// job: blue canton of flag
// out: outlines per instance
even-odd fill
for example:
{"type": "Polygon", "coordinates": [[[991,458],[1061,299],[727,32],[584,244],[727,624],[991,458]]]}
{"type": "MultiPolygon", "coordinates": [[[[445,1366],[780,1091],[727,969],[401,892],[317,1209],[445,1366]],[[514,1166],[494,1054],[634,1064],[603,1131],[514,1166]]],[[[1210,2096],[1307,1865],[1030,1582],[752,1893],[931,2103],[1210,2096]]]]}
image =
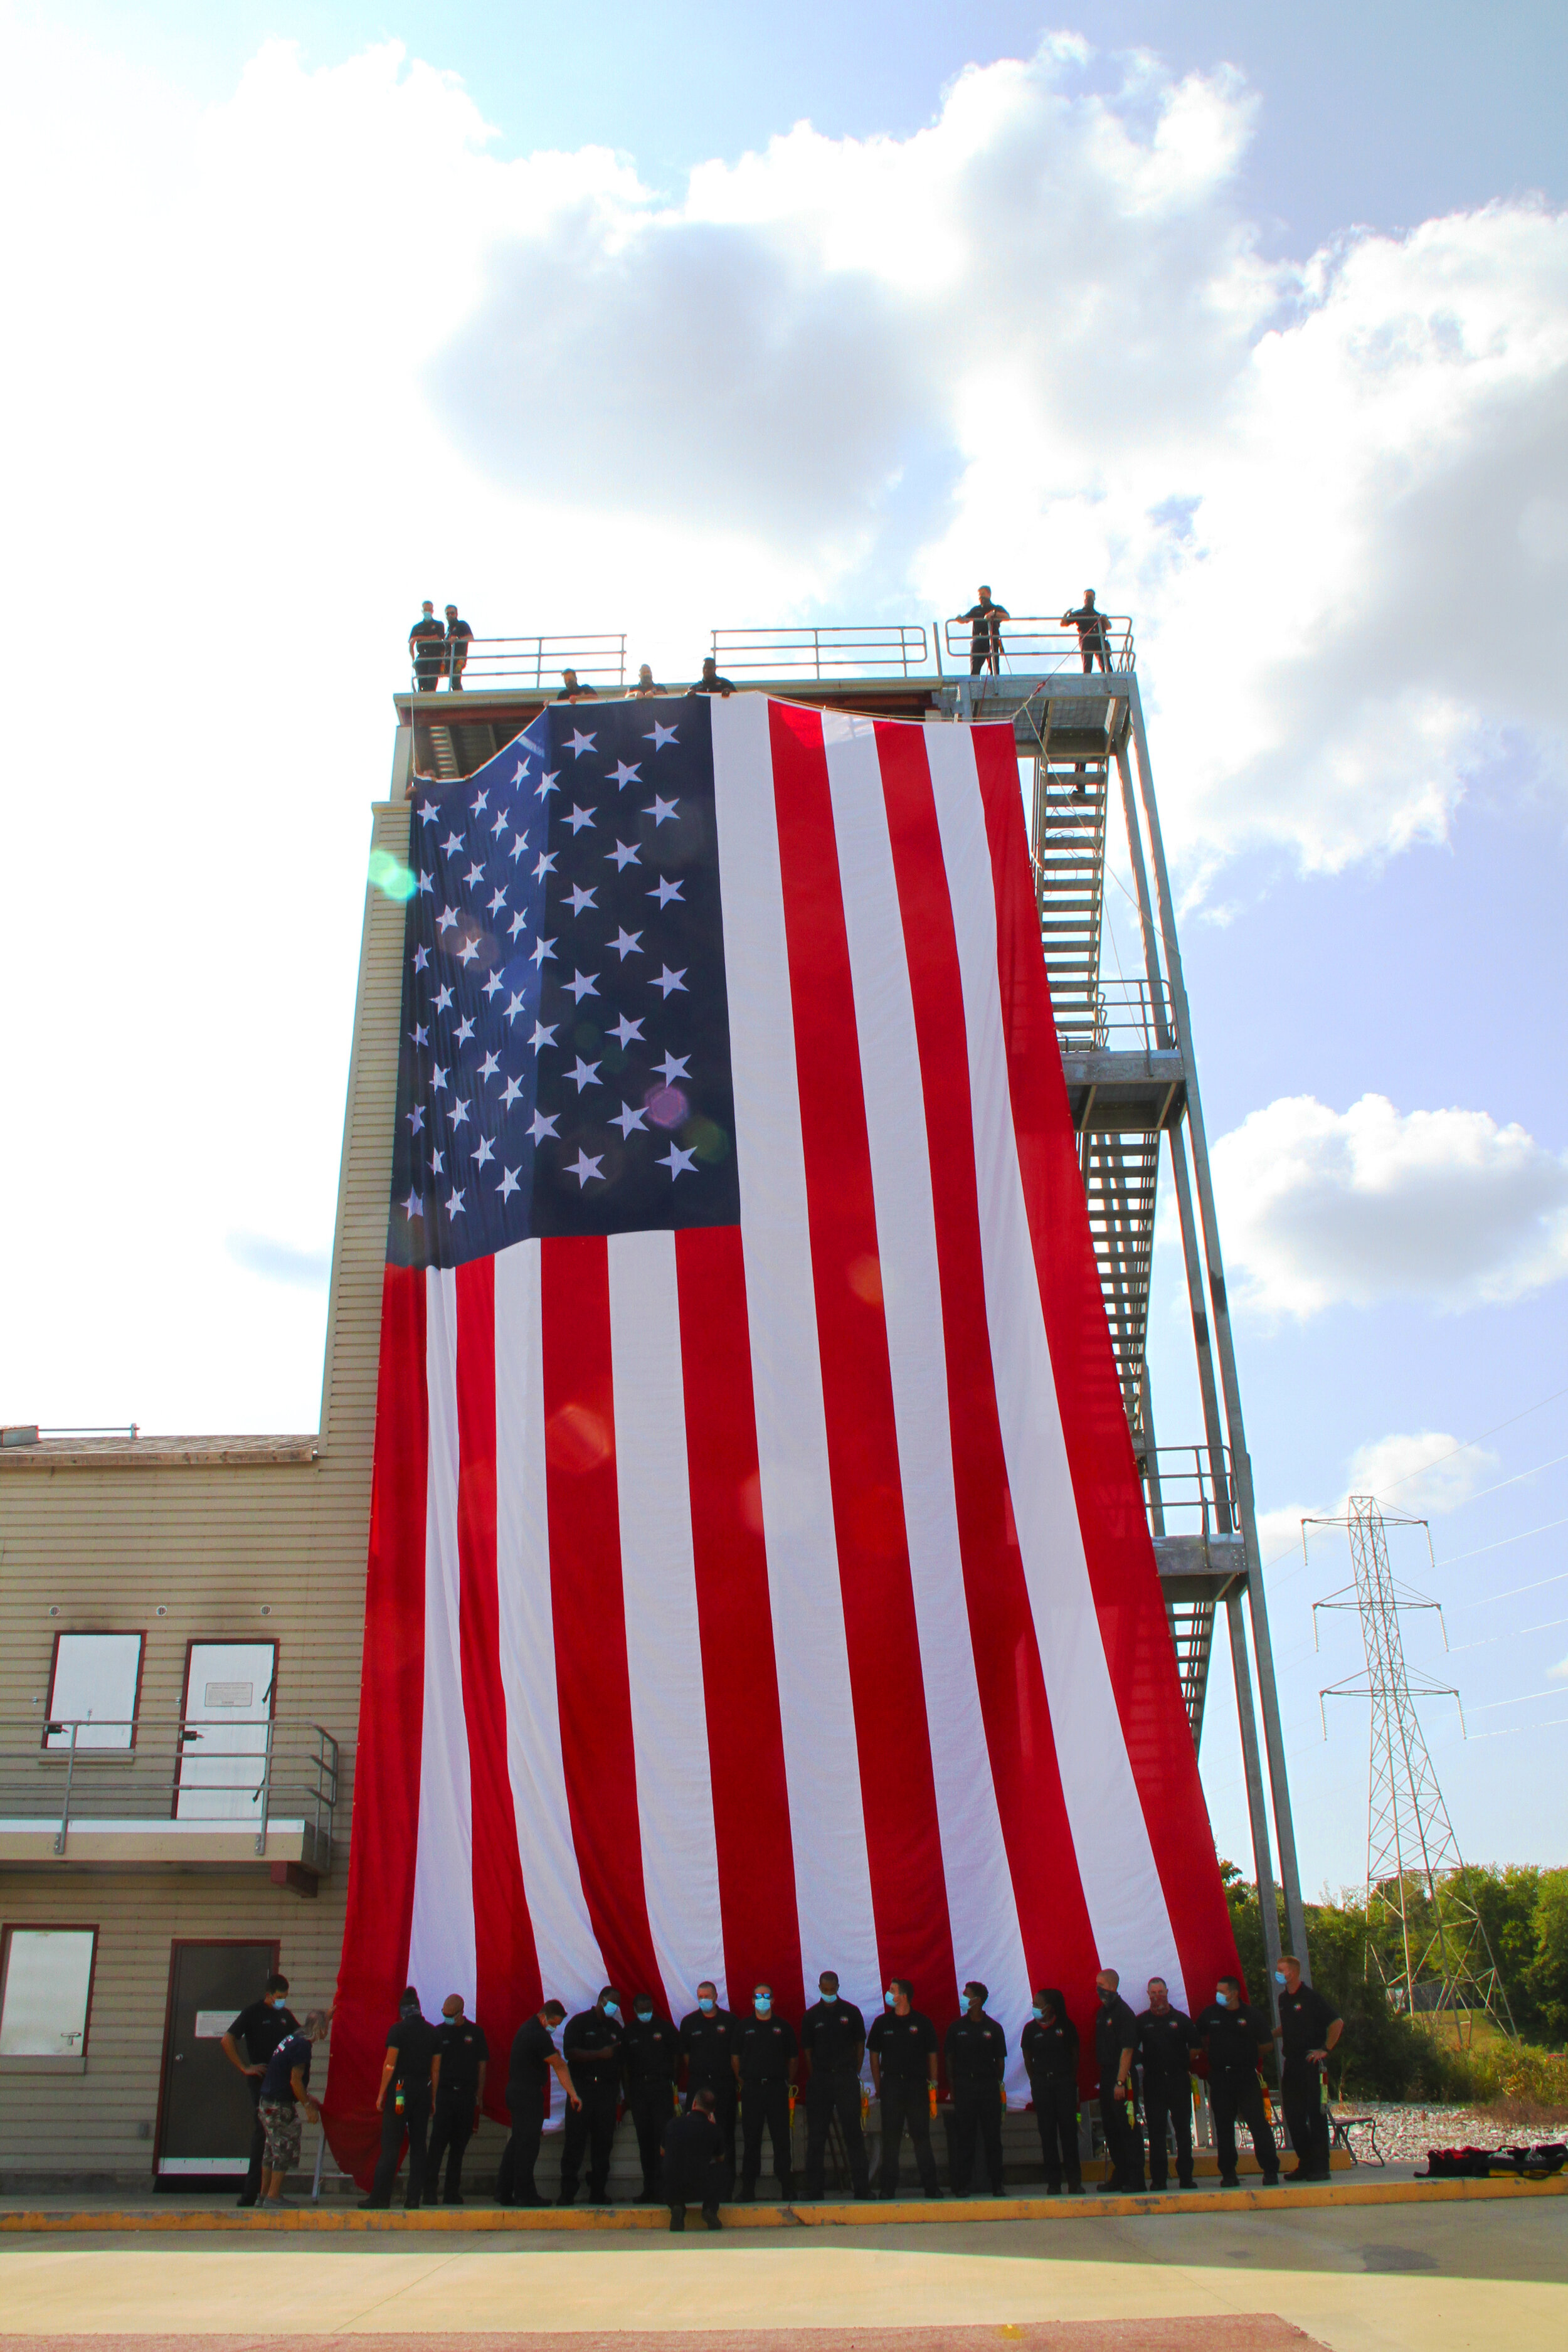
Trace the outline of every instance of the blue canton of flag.
{"type": "Polygon", "coordinates": [[[739,1223],[740,1213],[709,704],[697,698],[552,706],[472,777],[424,785],[411,810],[398,1096],[387,1257],[397,1265],[454,1266],[529,1237],[739,1223]]]}

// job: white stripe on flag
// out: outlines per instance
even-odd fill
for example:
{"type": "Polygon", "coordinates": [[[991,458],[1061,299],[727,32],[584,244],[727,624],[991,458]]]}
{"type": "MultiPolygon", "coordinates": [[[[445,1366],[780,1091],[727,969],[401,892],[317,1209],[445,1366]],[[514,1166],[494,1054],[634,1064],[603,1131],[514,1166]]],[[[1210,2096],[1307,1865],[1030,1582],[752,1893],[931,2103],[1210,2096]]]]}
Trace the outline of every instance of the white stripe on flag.
{"type": "Polygon", "coordinates": [[[668,2013],[677,2019],[695,2007],[697,1984],[711,1975],[727,2006],[721,1967],[723,1939],[692,1537],[674,1233],[648,1230],[614,1236],[607,1243],[616,1444],[623,1590],[645,1900],[668,2013]]]}
{"type": "MultiPolygon", "coordinates": [[[[955,1496],[941,1286],[921,1073],[901,917],[873,721],[830,715],[824,721],[867,1119],[904,1510],[955,1969],[989,1985],[995,2014],[1009,2019],[1029,2013],[1031,1993],[1014,1890],[990,1769],[967,1611],[955,1496]]],[[[1009,2077],[1025,2078],[1015,2055],[1009,2077]]]]}
{"type": "Polygon", "coordinates": [[[742,1214],[763,1510],[805,1981],[810,1986],[823,1968],[835,1968],[857,2002],[879,1995],[880,1979],[830,1482],[766,698],[747,696],[710,703],[742,1214]]]}
{"type": "Polygon", "coordinates": [[[1178,1953],[1112,1687],[1086,1561],[1039,1292],[1013,1122],[998,973],[996,909],[990,852],[971,733],[963,726],[928,730],[926,735],[961,969],[973,1111],[987,1312],[1005,1451],[1024,1570],[1040,1654],[1064,1794],[1086,1905],[1100,1957],[1132,1981],[1163,1974],[1176,2005],[1184,2005],[1178,1953]]]}
{"type": "Polygon", "coordinates": [[[572,1832],[561,1745],[546,1503],[540,1242],[534,1239],[501,1250],[495,1258],[498,1590],[500,1669],[506,1706],[509,1774],[512,1792],[521,1878],[533,1929],[544,1997],[562,1999],[571,2009],[592,2004],[606,1975],[584,1899],[572,1832]]]}
{"type": "Polygon", "coordinates": [[[419,1989],[427,2012],[434,2016],[448,1992],[459,1991],[472,2011],[477,1992],[469,1763],[461,1674],[459,1559],[458,1532],[459,1445],[456,1391],[457,1318],[456,1274],[433,1268],[426,1272],[426,1385],[428,1410],[423,1715],[417,1841],[407,1980],[419,1989]]]}

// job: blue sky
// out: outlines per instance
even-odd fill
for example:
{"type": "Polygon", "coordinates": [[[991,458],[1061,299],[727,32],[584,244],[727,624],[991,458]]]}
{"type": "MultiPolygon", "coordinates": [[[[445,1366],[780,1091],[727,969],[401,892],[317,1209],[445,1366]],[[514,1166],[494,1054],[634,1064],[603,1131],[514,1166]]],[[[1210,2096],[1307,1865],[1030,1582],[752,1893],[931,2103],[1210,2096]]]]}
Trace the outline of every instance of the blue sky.
{"type": "MultiPolygon", "coordinates": [[[[1344,1580],[1343,1551],[1292,1566],[1294,1522],[1369,1481],[1434,1526],[1405,1571],[1444,1601],[1472,1738],[1428,1717],[1461,1845],[1477,1858],[1563,1860],[1568,1842],[1568,1128],[1563,1086],[1568,257],[1563,134],[1568,21],[1561,8],[1141,6],[531,8],[110,6],[0,7],[0,163],[11,219],[38,223],[2,264],[26,358],[0,388],[14,460],[4,494],[16,604],[48,616],[13,726],[12,838],[48,842],[0,954],[28,1112],[50,1161],[5,1172],[8,1226],[5,1417],[193,1428],[314,1425],[369,799],[384,787],[402,637],[419,596],[457,594],[480,630],[625,625],[664,672],[687,673],[708,625],[954,610],[984,575],[1016,609],[1057,610],[1087,579],[1136,620],[1223,1208],[1307,1878],[1353,1881],[1363,1854],[1364,1714],[1343,1706],[1321,1744],[1316,1691],[1355,1665],[1353,1623],[1332,1620],[1314,1656],[1309,1601],[1344,1580]]],[[[1178,1260],[1159,1249],[1152,1340],[1161,1440],[1197,1435],[1178,1260]]],[[[1221,1654],[1204,1758],[1217,1836],[1240,1859],[1246,1835],[1221,1654]]],[[[1130,906],[1111,890],[1115,953],[1136,965],[1130,906]]],[[[1418,1619],[1412,1653],[1441,1675],[1440,1643],[1418,1619]]]]}

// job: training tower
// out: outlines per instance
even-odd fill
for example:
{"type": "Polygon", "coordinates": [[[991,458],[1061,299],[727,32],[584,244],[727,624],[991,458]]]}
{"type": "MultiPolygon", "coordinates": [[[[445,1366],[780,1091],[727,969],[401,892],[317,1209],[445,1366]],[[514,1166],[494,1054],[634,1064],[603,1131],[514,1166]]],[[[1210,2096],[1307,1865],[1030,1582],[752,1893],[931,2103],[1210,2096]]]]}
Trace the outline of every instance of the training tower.
{"type": "Polygon", "coordinates": [[[1457,1688],[1406,1667],[1400,1619],[1403,1611],[1432,1610],[1442,1624],[1441,1606],[1394,1580],[1388,1557],[1386,1527],[1427,1527],[1426,1520],[1384,1517],[1373,1496],[1351,1496],[1345,1519],[1303,1519],[1303,1549],[1308,1527],[1332,1527],[1347,1533],[1354,1582],[1314,1604],[1314,1627],[1319,1608],[1359,1614],[1365,1659],[1364,1672],[1326,1688],[1320,1696],[1366,1698],[1371,1717],[1366,1892],[1367,1972],[1380,1978],[1391,2004],[1409,2016],[1447,2013],[1460,2042],[1468,2041],[1474,2011],[1486,2012],[1511,2036],[1513,2021],[1483,1923],[1458,1884],[1462,1858],[1416,1713],[1417,1697],[1459,1696],[1457,1688]],[[1397,1957],[1391,1956],[1378,1930],[1397,1930],[1397,1957]]]}
{"type": "MultiPolygon", "coordinates": [[[[721,677],[789,698],[883,718],[1005,720],[1012,725],[1022,771],[1039,921],[1104,1299],[1194,1744],[1201,1742],[1216,1611],[1226,1613],[1264,1936],[1270,1971],[1279,1948],[1275,1887],[1283,1893],[1289,1937],[1304,1957],[1307,1944],[1240,1392],[1187,999],[1130,622],[1107,614],[1094,668],[1084,670],[1079,635],[1055,620],[1010,618],[1004,627],[997,674],[971,675],[971,629],[962,623],[713,630],[710,647],[721,677]],[[1145,1342],[1161,1160],[1168,1160],[1191,1309],[1201,1426],[1178,1445],[1159,1444],[1145,1342]],[[1101,965],[1107,856],[1130,874],[1140,923],[1142,973],[1108,978],[1101,965]]],[[[471,774],[533,719],[568,666],[602,694],[624,688],[627,676],[625,635],[578,634],[474,640],[458,698],[442,688],[399,695],[395,776],[471,774]]]]}

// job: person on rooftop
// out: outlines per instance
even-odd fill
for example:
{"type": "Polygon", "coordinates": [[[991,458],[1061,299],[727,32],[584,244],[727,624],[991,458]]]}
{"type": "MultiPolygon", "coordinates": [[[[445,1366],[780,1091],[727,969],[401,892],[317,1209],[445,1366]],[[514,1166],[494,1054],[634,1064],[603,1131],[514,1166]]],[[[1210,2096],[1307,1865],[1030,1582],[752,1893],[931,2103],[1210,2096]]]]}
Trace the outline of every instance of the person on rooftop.
{"type": "Polygon", "coordinates": [[[650,666],[645,663],[640,666],[636,684],[627,690],[628,698],[647,698],[665,695],[668,689],[654,681],[650,666]]]}
{"type": "Polygon", "coordinates": [[[710,656],[703,660],[700,679],[689,690],[689,695],[719,695],[727,697],[735,690],[732,682],[718,674],[715,658],[710,656]]]}
{"type": "Polygon", "coordinates": [[[415,674],[415,690],[419,693],[435,692],[445,664],[446,634],[442,623],[436,618],[433,600],[424,600],[420,616],[409,633],[408,646],[415,674]]]}
{"type": "Polygon", "coordinates": [[[563,687],[555,698],[555,701],[573,703],[583,699],[596,698],[595,690],[592,686],[581,683],[574,668],[568,667],[562,670],[563,687]]]}
{"type": "Polygon", "coordinates": [[[993,601],[991,588],[982,583],[978,593],[979,602],[954,618],[971,624],[971,676],[976,676],[988,668],[993,675],[998,674],[1001,652],[1001,623],[1011,617],[1006,608],[993,601]]]}
{"type": "Polygon", "coordinates": [[[1077,628],[1083,671],[1089,672],[1097,666],[1109,673],[1109,638],[1105,618],[1097,607],[1095,589],[1086,588],[1081,606],[1062,614],[1061,626],[1077,628]]]}
{"type": "Polygon", "coordinates": [[[457,606],[448,603],[445,607],[447,665],[449,680],[449,691],[455,692],[462,689],[462,677],[468,657],[468,648],[475,634],[468,623],[459,618],[457,606]]]}

